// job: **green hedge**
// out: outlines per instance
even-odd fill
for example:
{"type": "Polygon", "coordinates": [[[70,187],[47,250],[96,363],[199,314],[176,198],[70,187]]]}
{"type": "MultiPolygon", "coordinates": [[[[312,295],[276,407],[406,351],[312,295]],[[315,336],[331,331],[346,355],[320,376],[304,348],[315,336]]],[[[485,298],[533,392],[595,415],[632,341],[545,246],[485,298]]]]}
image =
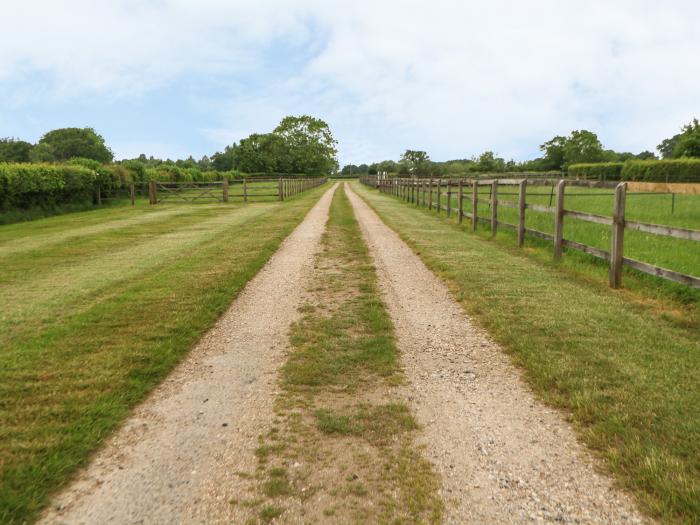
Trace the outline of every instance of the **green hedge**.
{"type": "Polygon", "coordinates": [[[590,180],[600,180],[604,181],[609,180],[613,181],[620,180],[622,171],[625,164],[621,162],[605,162],[603,163],[583,163],[570,165],[568,169],[568,174],[571,178],[590,180]]]}
{"type": "Polygon", "coordinates": [[[58,205],[70,203],[78,203],[92,200],[99,177],[95,171],[86,167],[74,164],[60,165],[38,164],[22,164],[0,163],[0,211],[5,211],[13,209],[28,209],[34,207],[49,208],[58,205]]]}
{"type": "Polygon", "coordinates": [[[627,161],[622,170],[622,180],[633,181],[656,182],[700,182],[700,159],[676,159],[672,160],[627,161]]]}

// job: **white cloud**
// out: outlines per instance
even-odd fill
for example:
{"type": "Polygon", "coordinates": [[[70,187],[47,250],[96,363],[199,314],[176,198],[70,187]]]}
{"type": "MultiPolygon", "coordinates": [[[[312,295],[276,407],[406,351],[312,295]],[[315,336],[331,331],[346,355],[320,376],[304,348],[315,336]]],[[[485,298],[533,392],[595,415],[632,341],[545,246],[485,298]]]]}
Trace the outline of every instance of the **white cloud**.
{"type": "MultiPolygon", "coordinates": [[[[430,2],[365,0],[325,2],[319,0],[279,1],[172,0],[93,2],[86,0],[27,0],[3,6],[4,31],[0,34],[0,84],[16,86],[39,73],[47,79],[43,87],[27,87],[58,104],[71,97],[124,98],[152,92],[183,79],[259,79],[212,92],[210,100],[197,101],[211,118],[201,133],[219,145],[255,130],[268,131],[284,114],[307,112],[329,120],[341,141],[342,160],[358,162],[397,155],[407,147],[427,149],[434,158],[466,157],[487,149],[518,158],[532,156],[542,141],[580,127],[597,131],[607,146],[622,150],[650,149],[700,111],[700,31],[700,4],[691,1],[595,0],[589,2],[492,0],[488,2],[437,0],[430,2]],[[289,53],[306,51],[311,57],[289,70],[289,53]]],[[[13,90],[6,100],[18,105],[32,103],[13,90]]]]}

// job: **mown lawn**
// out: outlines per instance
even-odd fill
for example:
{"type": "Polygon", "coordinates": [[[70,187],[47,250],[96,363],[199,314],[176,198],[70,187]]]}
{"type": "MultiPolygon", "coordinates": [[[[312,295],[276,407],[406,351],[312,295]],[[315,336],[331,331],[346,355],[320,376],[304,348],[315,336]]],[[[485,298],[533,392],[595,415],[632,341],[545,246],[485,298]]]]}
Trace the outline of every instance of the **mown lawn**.
{"type": "Polygon", "coordinates": [[[523,369],[531,386],[545,401],[566,411],[583,441],[603,457],[608,468],[650,514],[668,523],[698,523],[700,519],[700,407],[700,328],[697,322],[697,302],[682,304],[671,299],[645,296],[642,290],[610,290],[604,277],[581,273],[577,267],[544,260],[535,250],[519,250],[511,244],[468,233],[441,215],[421,209],[356,183],[356,191],[408,242],[428,266],[446,281],[467,312],[485,327],[523,369]]]}
{"type": "Polygon", "coordinates": [[[33,520],[54,490],[59,487],[142,397],[170,370],[222,312],[304,216],[325,188],[318,188],[284,203],[169,205],[109,208],[0,227],[0,496],[0,523],[21,523],[33,520]]]}

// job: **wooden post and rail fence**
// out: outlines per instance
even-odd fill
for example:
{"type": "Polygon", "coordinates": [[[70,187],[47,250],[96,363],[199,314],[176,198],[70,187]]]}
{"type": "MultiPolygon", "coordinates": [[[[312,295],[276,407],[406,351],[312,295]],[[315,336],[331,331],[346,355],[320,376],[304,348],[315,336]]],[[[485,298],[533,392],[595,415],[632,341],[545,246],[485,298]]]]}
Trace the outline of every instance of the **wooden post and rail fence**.
{"type": "Polygon", "coordinates": [[[327,183],[328,177],[257,178],[214,181],[189,181],[185,182],[167,181],[129,182],[118,188],[105,189],[99,186],[94,189],[93,202],[100,206],[104,201],[129,199],[131,206],[135,205],[137,197],[147,197],[150,204],[154,205],[165,201],[174,202],[221,202],[225,203],[233,201],[251,202],[277,200],[282,201],[327,183]]]}
{"type": "Polygon", "coordinates": [[[622,281],[622,267],[627,266],[641,272],[700,289],[700,277],[684,274],[623,256],[625,229],[634,230],[661,236],[700,242],[700,231],[647,223],[626,219],[625,210],[627,183],[606,183],[587,181],[533,181],[512,179],[498,180],[469,179],[399,178],[382,178],[372,175],[360,177],[360,182],[413,204],[440,212],[445,211],[448,217],[452,214],[453,189],[457,189],[457,216],[460,224],[465,216],[471,220],[471,230],[476,232],[479,221],[489,224],[492,235],[496,235],[499,227],[515,231],[517,246],[523,247],[526,234],[553,242],[553,256],[555,260],[561,259],[564,247],[580,251],[609,262],[609,279],[611,288],[620,288],[622,281]],[[612,217],[565,209],[566,185],[577,186],[614,188],[612,217]],[[567,217],[611,227],[611,246],[609,251],[564,238],[564,224],[567,217]],[[526,210],[553,215],[553,234],[526,227],[526,210]],[[549,206],[527,202],[527,185],[553,185],[549,206]],[[517,209],[517,224],[508,223],[498,219],[498,206],[517,209]],[[517,201],[498,199],[499,186],[518,186],[517,201]],[[490,208],[489,218],[478,216],[478,203],[486,203],[490,208]],[[488,200],[479,194],[479,187],[489,187],[488,200]],[[471,194],[470,210],[465,210],[465,193],[471,194]],[[443,203],[442,194],[447,194],[447,200],[443,203]],[[554,198],[554,206],[550,205],[554,198]]]}

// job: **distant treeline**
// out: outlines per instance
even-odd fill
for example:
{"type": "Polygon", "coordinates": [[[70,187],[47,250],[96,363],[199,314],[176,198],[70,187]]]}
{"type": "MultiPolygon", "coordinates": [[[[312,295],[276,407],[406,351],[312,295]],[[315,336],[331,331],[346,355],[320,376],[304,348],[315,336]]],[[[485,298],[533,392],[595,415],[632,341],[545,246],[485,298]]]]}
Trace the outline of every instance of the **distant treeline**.
{"type": "MultiPolygon", "coordinates": [[[[337,171],[336,142],[327,123],[312,116],[286,116],[271,133],[255,133],[237,143],[225,147],[224,151],[196,160],[192,157],[182,160],[159,159],[152,156],[147,157],[145,153],[134,159],[119,161],[118,164],[129,164],[130,170],[139,165],[145,168],[169,169],[183,177],[176,169],[220,172],[302,174],[309,176],[327,175],[337,171]]],[[[103,137],[90,128],[64,128],[48,132],[35,144],[13,138],[0,139],[0,162],[21,163],[60,163],[76,158],[90,159],[103,164],[114,163],[114,153],[108,148],[103,137]]],[[[190,175],[196,179],[199,175],[192,171],[190,175]]]]}
{"type": "MultiPolygon", "coordinates": [[[[653,161],[659,159],[655,153],[648,151],[638,153],[620,152],[605,148],[595,133],[587,130],[577,130],[566,136],[556,136],[540,145],[541,157],[521,162],[502,158],[492,151],[487,151],[475,157],[438,162],[432,160],[424,150],[406,150],[397,161],[390,160],[358,165],[350,164],[343,167],[341,173],[351,175],[386,173],[392,174],[425,176],[429,175],[442,176],[467,175],[471,173],[538,172],[567,172],[573,165],[606,163],[617,167],[601,168],[600,172],[611,173],[619,179],[622,175],[622,165],[636,166],[628,168],[630,176],[634,171],[635,177],[643,177],[635,170],[643,170],[645,178],[653,177],[690,178],[697,177],[694,163],[670,163],[656,165],[648,162],[640,164],[630,161],[653,161]]],[[[681,132],[661,142],[656,148],[664,161],[680,159],[700,158],[700,123],[695,119],[681,128],[681,132]]]]}

